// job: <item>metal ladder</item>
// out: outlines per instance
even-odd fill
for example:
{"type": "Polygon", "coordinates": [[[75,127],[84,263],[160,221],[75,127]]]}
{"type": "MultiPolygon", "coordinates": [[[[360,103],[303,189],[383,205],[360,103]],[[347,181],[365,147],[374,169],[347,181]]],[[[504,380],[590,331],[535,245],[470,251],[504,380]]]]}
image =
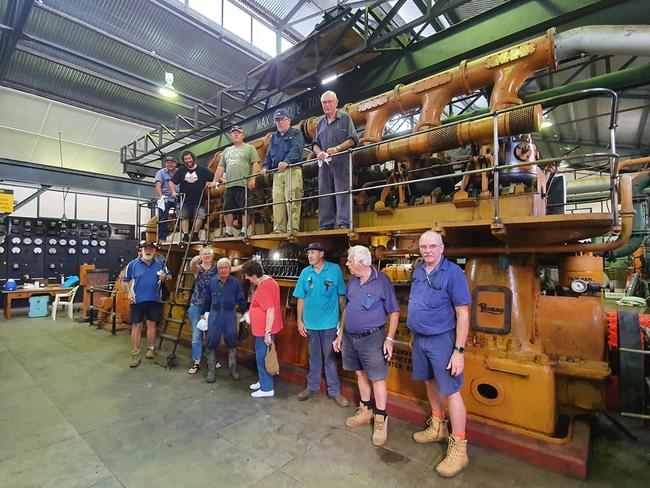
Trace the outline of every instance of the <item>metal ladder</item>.
{"type": "MultiPolygon", "coordinates": [[[[181,339],[182,332],[186,321],[189,308],[189,299],[193,293],[194,285],[193,274],[189,269],[189,263],[194,256],[189,256],[194,233],[193,224],[190,231],[190,242],[184,244],[181,237],[180,247],[184,247],[185,251],[181,262],[180,271],[177,277],[175,291],[173,296],[169,301],[169,306],[166,317],[163,319],[161,332],[157,334],[157,344],[155,348],[154,361],[161,366],[167,368],[172,368],[178,366],[178,359],[176,355],[176,351],[181,339]],[[189,298],[186,302],[178,301],[181,295],[180,292],[189,292],[189,298]],[[171,352],[167,353],[163,348],[165,341],[171,342],[172,347],[171,352]],[[168,332],[169,324],[174,324],[178,326],[177,333],[172,333],[168,332]],[[174,317],[174,311],[178,309],[182,310],[182,318],[178,319],[174,317]],[[186,282],[189,277],[193,277],[191,283],[186,282]]],[[[174,227],[174,233],[180,223],[184,199],[182,199],[180,207],[178,210],[174,227]]],[[[196,219],[203,200],[204,191],[197,207],[194,217],[196,219]]],[[[168,261],[173,244],[169,244],[166,256],[166,264],[168,261]]]]}

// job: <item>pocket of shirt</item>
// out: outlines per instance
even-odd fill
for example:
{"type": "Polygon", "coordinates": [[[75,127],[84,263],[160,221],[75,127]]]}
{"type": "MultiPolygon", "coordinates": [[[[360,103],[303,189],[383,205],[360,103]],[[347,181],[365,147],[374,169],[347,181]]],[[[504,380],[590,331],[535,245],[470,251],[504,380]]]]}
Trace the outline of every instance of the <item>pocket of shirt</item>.
{"type": "Polygon", "coordinates": [[[362,303],[362,307],[366,310],[369,310],[375,306],[379,300],[379,299],[380,298],[375,295],[367,293],[365,293],[364,296],[362,303]]]}

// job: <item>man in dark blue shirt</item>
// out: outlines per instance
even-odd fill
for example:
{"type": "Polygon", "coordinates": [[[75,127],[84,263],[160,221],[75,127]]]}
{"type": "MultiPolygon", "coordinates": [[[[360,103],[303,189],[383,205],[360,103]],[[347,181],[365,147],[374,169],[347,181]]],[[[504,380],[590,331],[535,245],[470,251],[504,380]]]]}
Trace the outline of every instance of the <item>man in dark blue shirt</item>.
{"type": "Polygon", "coordinates": [[[465,438],[466,410],[460,391],[463,382],[464,348],[469,329],[469,305],[471,301],[469,289],[464,271],[457,265],[446,260],[443,255],[444,247],[441,236],[434,231],[427,231],[420,236],[419,245],[422,261],[416,265],[413,271],[409,301],[407,324],[412,333],[412,375],[415,380],[424,381],[432,412],[428,428],[413,435],[415,442],[422,443],[448,441],[447,456],[435,467],[436,473],[444,477],[453,477],[468,465],[467,442],[465,438]],[[453,430],[450,436],[444,414],[444,406],[448,398],[449,414],[453,430]]]}
{"type": "Polygon", "coordinates": [[[301,199],[303,195],[303,180],[301,166],[291,166],[302,160],[303,136],[300,130],[291,126],[291,117],[288,109],[277,109],[274,116],[277,132],[273,133],[264,161],[261,173],[277,170],[273,175],[272,197],[273,201],[273,233],[295,232],[299,230],[301,210],[301,201],[295,201],[290,204],[289,200],[301,199]],[[289,226],[287,229],[287,217],[289,221],[289,226]]]}

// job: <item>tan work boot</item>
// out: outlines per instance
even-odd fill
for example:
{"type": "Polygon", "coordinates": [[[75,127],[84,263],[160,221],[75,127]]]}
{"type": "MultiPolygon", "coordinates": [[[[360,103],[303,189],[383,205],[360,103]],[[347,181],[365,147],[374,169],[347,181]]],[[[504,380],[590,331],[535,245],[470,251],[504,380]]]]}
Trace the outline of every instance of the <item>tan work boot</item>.
{"type": "Polygon", "coordinates": [[[372,438],[373,445],[378,446],[382,446],[386,443],[387,439],[387,430],[388,420],[387,416],[376,414],[374,417],[374,429],[373,433],[372,438]]]}
{"type": "Polygon", "coordinates": [[[145,357],[148,359],[153,360],[155,357],[154,353],[154,349],[152,347],[148,347],[146,353],[145,357]]]}
{"type": "Polygon", "coordinates": [[[132,350],[131,357],[130,367],[133,368],[138,367],[141,361],[140,350],[135,349],[137,350],[132,350]]]}
{"type": "Polygon", "coordinates": [[[361,402],[360,402],[355,413],[352,417],[347,418],[345,423],[349,427],[354,427],[370,423],[373,417],[373,411],[366,406],[361,402]]]}
{"type": "Polygon", "coordinates": [[[452,435],[449,436],[447,452],[445,458],[436,466],[435,471],[440,477],[449,478],[454,476],[459,473],[468,465],[469,461],[467,454],[467,440],[458,440],[452,435]]]}
{"type": "Polygon", "coordinates": [[[414,433],[412,437],[415,442],[422,444],[434,442],[440,442],[446,440],[449,436],[447,422],[445,419],[435,416],[431,416],[427,421],[427,427],[425,430],[414,433]]]}

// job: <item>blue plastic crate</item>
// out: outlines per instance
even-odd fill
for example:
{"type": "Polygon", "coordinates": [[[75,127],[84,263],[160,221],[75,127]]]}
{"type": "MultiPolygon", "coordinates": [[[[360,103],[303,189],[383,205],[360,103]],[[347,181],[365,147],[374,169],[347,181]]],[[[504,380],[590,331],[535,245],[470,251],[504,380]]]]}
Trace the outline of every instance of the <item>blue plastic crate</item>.
{"type": "Polygon", "coordinates": [[[33,296],[29,298],[30,307],[28,314],[29,317],[44,317],[48,316],[48,311],[49,295],[44,295],[40,296],[33,296]]]}

